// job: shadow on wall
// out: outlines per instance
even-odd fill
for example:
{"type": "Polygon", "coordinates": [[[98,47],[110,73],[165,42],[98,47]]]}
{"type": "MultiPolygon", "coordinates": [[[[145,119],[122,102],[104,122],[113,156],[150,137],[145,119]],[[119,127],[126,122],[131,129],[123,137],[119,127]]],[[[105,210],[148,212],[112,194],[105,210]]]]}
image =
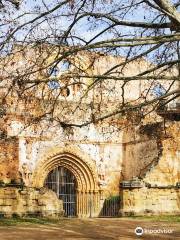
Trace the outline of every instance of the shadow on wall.
{"type": "Polygon", "coordinates": [[[138,177],[138,178],[142,179],[145,175],[147,171],[151,170],[151,168],[157,164],[162,154],[162,144],[160,139],[160,135],[162,132],[162,123],[155,123],[141,126],[130,125],[124,130],[123,137],[123,151],[122,176],[123,180],[127,180],[128,181],[138,177]]]}

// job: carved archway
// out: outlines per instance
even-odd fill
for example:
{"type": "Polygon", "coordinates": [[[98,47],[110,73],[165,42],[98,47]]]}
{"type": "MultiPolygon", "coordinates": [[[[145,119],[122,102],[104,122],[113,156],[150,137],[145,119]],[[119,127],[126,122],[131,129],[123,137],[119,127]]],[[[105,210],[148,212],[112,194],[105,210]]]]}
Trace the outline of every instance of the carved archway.
{"type": "Polygon", "coordinates": [[[44,187],[44,182],[48,174],[55,168],[60,166],[64,167],[73,173],[76,179],[77,183],[77,215],[80,217],[96,216],[99,214],[100,200],[101,191],[98,185],[98,177],[95,163],[87,156],[82,153],[79,148],[70,147],[62,148],[55,148],[49,150],[49,154],[46,154],[46,157],[40,160],[39,161],[33,175],[33,186],[39,188],[44,187]]]}

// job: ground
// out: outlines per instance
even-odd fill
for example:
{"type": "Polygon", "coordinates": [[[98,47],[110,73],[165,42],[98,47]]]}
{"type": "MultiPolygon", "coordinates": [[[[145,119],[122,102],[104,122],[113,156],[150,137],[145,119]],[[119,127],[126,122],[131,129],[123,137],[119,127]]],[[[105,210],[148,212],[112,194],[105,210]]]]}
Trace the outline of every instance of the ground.
{"type": "Polygon", "coordinates": [[[62,219],[59,221],[50,221],[34,219],[14,220],[0,220],[0,240],[67,240],[72,240],[76,239],[81,240],[89,240],[93,239],[100,240],[116,240],[121,239],[125,240],[142,239],[150,240],[153,239],[157,240],[174,239],[172,240],[180,239],[180,217],[175,218],[166,218],[162,219],[154,218],[130,218],[106,219],[108,218],[98,219],[95,218],[91,219],[62,219]],[[147,229],[151,230],[153,229],[157,230],[159,229],[163,231],[163,229],[172,231],[172,233],[166,234],[163,233],[159,234],[149,234],[145,233],[140,237],[136,236],[134,231],[137,226],[147,229]]]}

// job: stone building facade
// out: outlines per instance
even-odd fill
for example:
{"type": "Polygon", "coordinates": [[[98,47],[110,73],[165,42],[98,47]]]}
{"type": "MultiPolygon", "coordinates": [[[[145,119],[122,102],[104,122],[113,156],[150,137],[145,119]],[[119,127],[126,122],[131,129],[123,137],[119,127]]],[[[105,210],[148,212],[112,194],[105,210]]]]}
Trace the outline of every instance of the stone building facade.
{"type": "MultiPolygon", "coordinates": [[[[48,93],[44,98],[40,97],[42,86],[38,86],[36,92],[30,93],[26,100],[20,97],[14,92],[6,98],[6,102],[1,102],[2,108],[6,105],[5,114],[1,117],[0,164],[0,213],[5,216],[18,215],[37,215],[49,217],[57,217],[63,214],[84,217],[101,216],[107,201],[111,202],[109,207],[111,212],[111,204],[118,209],[118,215],[175,214],[180,214],[180,125],[178,119],[179,113],[176,109],[169,114],[168,110],[150,114],[139,122],[139,113],[122,114],[99,123],[94,122],[81,127],[68,127],[55,121],[44,118],[38,121],[38,117],[49,107],[48,102],[52,102],[57,97],[56,88],[52,93],[53,98],[48,98],[48,93]],[[113,200],[118,198],[118,202],[113,200]],[[69,195],[71,199],[67,200],[69,195]]],[[[73,108],[79,101],[84,91],[78,84],[66,86],[64,95],[62,91],[56,102],[55,117],[64,111],[64,119],[74,120],[75,124],[87,117],[97,116],[102,112],[106,113],[107,109],[116,109],[118,101],[122,95],[120,82],[116,82],[116,87],[112,89],[112,93],[108,95],[107,90],[101,87],[101,98],[108,98],[107,105],[101,104],[98,113],[99,95],[99,86],[89,93],[83,103],[84,111],[77,110],[77,115],[73,114],[73,108]],[[90,109],[92,98],[95,99],[94,110],[90,109]]],[[[86,70],[95,74],[100,74],[111,64],[118,64],[122,59],[109,56],[99,55],[94,57],[92,66],[89,56],[85,54],[82,59],[77,58],[74,62],[82,65],[86,70]]],[[[139,99],[146,90],[147,85],[146,81],[131,81],[126,89],[124,99],[139,99]]],[[[144,60],[126,66],[124,74],[130,75],[148,68],[148,63],[144,60]]],[[[7,88],[1,83],[1,90],[2,99],[7,88]]],[[[15,63],[20,64],[23,58],[18,56],[15,63]]],[[[82,80],[91,85],[92,80],[86,78],[82,80]]],[[[45,89],[46,94],[48,88],[53,89],[45,82],[45,89]]],[[[110,88],[111,80],[104,83],[110,88]]]]}

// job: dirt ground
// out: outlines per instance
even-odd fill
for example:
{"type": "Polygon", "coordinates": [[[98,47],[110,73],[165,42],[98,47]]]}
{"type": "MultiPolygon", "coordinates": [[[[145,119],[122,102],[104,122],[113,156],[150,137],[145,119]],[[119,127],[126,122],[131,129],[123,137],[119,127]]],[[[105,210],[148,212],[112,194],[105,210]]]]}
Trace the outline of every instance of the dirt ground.
{"type": "Polygon", "coordinates": [[[140,220],[117,218],[119,219],[63,219],[59,222],[54,224],[42,224],[26,223],[18,224],[15,226],[0,226],[0,240],[72,240],[76,239],[81,240],[89,240],[93,239],[100,240],[117,240],[121,239],[126,240],[138,239],[157,240],[161,240],[171,239],[173,240],[180,239],[180,223],[156,222],[151,221],[147,220],[140,220]],[[154,234],[145,232],[142,236],[137,236],[135,233],[135,227],[142,227],[144,230],[144,232],[148,230],[156,230],[164,231],[165,229],[173,233],[156,233],[154,234]]]}

